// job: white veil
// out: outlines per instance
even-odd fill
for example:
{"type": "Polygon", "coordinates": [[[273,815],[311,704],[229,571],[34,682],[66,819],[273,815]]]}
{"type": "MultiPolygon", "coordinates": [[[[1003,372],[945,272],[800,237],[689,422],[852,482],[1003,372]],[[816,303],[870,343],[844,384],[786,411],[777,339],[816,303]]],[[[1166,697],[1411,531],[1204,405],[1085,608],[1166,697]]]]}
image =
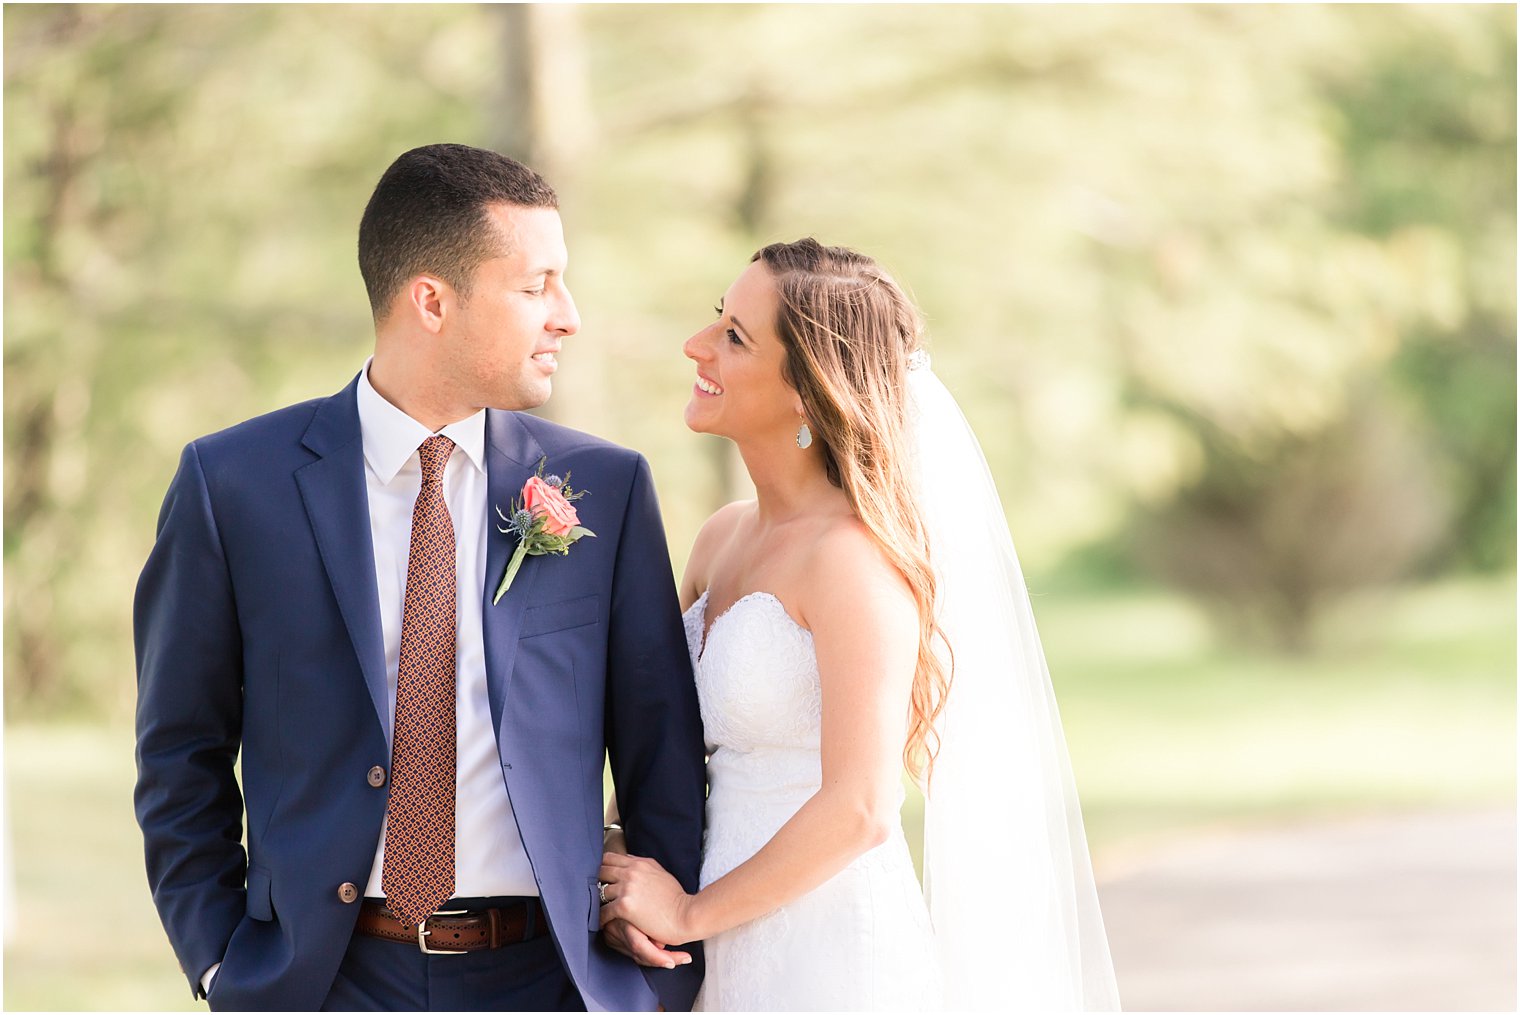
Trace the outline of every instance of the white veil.
{"type": "Polygon", "coordinates": [[[952,687],[939,722],[940,748],[926,802],[924,884],[943,972],[947,1010],[1104,1011],[1120,1009],[1116,981],[1098,902],[1077,794],[1052,685],[1027,592],[999,497],[979,444],[958,406],[921,351],[914,356],[908,383],[918,462],[921,505],[940,588],[939,619],[955,658],[952,687]]]}

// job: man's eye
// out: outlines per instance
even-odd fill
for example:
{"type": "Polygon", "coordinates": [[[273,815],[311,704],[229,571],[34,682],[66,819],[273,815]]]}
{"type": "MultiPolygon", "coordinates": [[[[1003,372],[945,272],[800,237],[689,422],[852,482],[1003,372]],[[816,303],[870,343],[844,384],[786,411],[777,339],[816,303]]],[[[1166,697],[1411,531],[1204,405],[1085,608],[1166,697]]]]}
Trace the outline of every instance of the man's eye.
{"type": "Polygon", "coordinates": [[[544,295],[545,288],[534,289],[524,290],[527,294],[538,296],[544,295]]]}

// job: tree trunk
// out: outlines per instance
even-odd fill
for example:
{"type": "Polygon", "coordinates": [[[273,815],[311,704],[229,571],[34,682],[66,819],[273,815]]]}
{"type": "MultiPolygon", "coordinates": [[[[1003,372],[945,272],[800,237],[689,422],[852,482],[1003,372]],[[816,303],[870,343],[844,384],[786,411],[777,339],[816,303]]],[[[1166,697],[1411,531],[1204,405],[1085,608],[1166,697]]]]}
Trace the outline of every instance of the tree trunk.
{"type": "Polygon", "coordinates": [[[591,141],[593,130],[585,56],[577,10],[573,5],[507,4],[492,7],[500,21],[505,58],[491,140],[501,151],[535,168],[561,192],[573,189],[573,177],[591,141]]]}
{"type": "MultiPolygon", "coordinates": [[[[491,143],[500,151],[532,167],[545,177],[560,195],[562,204],[572,207],[578,167],[587,152],[593,132],[585,58],[577,11],[573,5],[503,4],[490,8],[499,20],[504,56],[498,97],[492,117],[491,143]]],[[[531,411],[542,417],[583,427],[594,425],[590,415],[602,399],[604,377],[597,354],[577,355],[573,348],[561,356],[571,368],[556,377],[551,401],[531,411]]]]}

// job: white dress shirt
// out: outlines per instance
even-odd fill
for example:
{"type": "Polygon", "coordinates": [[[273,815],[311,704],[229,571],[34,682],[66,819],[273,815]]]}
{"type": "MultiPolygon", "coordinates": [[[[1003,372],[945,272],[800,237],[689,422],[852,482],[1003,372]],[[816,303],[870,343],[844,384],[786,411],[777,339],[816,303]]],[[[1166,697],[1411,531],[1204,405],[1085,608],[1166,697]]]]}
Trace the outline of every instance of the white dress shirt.
{"type": "MultiPolygon", "coordinates": [[[[490,533],[485,448],[485,415],[483,411],[439,430],[456,444],[444,469],[444,497],[455,531],[457,579],[456,602],[456,712],[457,732],[455,897],[537,896],[539,892],[519,834],[501,770],[486,681],[482,618],[487,540],[490,533]]],[[[385,655],[389,710],[394,718],[403,608],[413,508],[422,484],[418,448],[433,432],[381,397],[368,380],[369,359],[358,382],[357,397],[385,655]]],[[[365,891],[367,897],[382,898],[384,835],[383,827],[365,891]]],[[[201,978],[203,991],[209,991],[221,962],[207,969],[201,978]]]]}
{"type": "MultiPolygon", "coordinates": [[[[454,897],[535,896],[539,894],[516,824],[503,776],[487,689],[482,620],[487,540],[490,533],[485,446],[485,411],[439,430],[456,445],[446,465],[443,481],[445,500],[455,531],[457,576],[456,675],[457,757],[456,794],[456,880],[454,897]]],[[[368,360],[358,382],[357,397],[385,655],[389,707],[394,717],[407,566],[413,508],[422,484],[418,448],[433,432],[381,397],[368,380],[368,360]]],[[[365,891],[365,896],[380,899],[385,839],[383,829],[365,891]]]]}

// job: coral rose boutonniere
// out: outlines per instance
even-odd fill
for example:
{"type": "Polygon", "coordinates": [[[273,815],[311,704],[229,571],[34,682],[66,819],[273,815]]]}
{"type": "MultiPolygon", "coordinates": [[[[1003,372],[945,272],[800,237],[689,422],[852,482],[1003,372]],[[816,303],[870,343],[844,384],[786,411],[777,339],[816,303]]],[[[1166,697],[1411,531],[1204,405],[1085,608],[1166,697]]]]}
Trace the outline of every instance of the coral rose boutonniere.
{"type": "Polygon", "coordinates": [[[586,491],[573,491],[569,484],[570,474],[543,476],[546,458],[540,459],[536,474],[527,480],[519,497],[512,502],[510,515],[504,514],[498,506],[495,511],[506,525],[497,527],[504,534],[515,534],[519,541],[492,600],[494,606],[510,587],[526,556],[549,554],[568,555],[570,546],[584,536],[595,537],[595,533],[580,525],[573,502],[584,496],[586,491]]]}

